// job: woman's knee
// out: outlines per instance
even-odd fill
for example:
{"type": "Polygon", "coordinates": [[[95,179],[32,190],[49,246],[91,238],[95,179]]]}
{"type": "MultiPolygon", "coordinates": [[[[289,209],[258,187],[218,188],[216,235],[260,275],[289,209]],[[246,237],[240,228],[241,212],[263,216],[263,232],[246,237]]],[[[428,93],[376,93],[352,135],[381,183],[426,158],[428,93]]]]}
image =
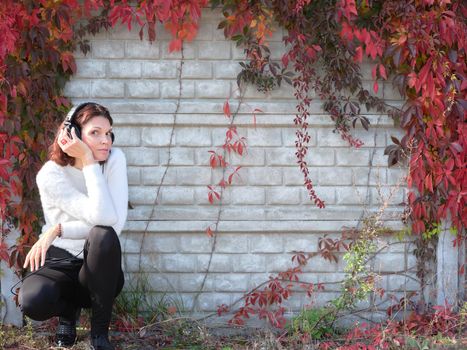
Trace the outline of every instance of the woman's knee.
{"type": "Polygon", "coordinates": [[[110,226],[94,226],[89,233],[88,242],[91,247],[93,246],[97,248],[104,253],[113,251],[118,250],[120,253],[120,243],[117,235],[114,229],[110,226]]]}
{"type": "Polygon", "coordinates": [[[22,312],[27,316],[34,320],[41,321],[48,319],[54,315],[52,304],[55,305],[58,301],[59,295],[56,289],[49,285],[45,285],[40,288],[28,288],[23,285],[19,293],[19,299],[18,299],[22,312]]]}

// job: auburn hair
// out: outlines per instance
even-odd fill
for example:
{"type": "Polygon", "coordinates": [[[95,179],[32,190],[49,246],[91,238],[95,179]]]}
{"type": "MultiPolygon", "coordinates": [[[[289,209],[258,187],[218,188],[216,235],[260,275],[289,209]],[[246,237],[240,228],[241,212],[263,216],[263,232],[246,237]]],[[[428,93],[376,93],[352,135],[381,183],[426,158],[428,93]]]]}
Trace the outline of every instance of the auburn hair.
{"type": "MultiPolygon", "coordinates": [[[[77,125],[81,128],[93,118],[96,117],[101,116],[107,119],[110,123],[110,125],[113,125],[113,120],[107,108],[99,104],[95,103],[89,103],[78,111],[77,115],[73,119],[73,124],[77,125]]],[[[48,154],[48,158],[53,161],[62,166],[71,165],[72,167],[75,163],[75,158],[68,155],[61,149],[58,143],[58,136],[60,132],[64,127],[64,122],[62,122],[58,128],[53,142],[49,148],[48,154]]]]}

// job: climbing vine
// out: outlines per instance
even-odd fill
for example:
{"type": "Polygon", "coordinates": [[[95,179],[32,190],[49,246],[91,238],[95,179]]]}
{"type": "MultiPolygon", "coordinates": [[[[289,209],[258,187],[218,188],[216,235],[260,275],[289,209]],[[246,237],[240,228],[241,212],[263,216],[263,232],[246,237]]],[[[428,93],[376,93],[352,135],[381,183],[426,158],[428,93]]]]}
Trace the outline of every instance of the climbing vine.
{"type": "MultiPolygon", "coordinates": [[[[436,0],[296,0],[210,0],[211,7],[221,7],[224,18],[219,24],[226,37],[245,47],[246,60],[237,82],[252,82],[265,92],[287,82],[294,87],[297,102],[296,125],[296,158],[310,199],[320,208],[326,206],[316,191],[305,160],[311,138],[308,129],[312,91],[323,101],[323,107],[335,124],[335,131],[354,148],[362,147],[362,141],[352,136],[351,129],[359,124],[367,130],[370,122],[361,112],[363,107],[389,113],[405,132],[403,139],[392,138],[394,144],[385,149],[390,166],[405,160],[409,165],[407,211],[413,233],[418,234],[434,230],[442,220],[450,219],[457,232],[458,240],[464,239],[467,220],[466,205],[466,148],[467,130],[465,121],[466,69],[466,7],[462,1],[436,0]],[[390,79],[406,101],[400,110],[375,97],[383,81],[390,79]],[[272,61],[267,40],[276,28],[284,28],[287,50],[280,61],[272,61]],[[372,89],[365,89],[359,67],[364,58],[372,64],[372,89]]],[[[208,0],[158,0],[120,1],[86,0],[38,1],[27,0],[19,2],[2,1],[0,5],[0,28],[2,35],[0,46],[0,217],[2,237],[15,227],[21,231],[21,240],[12,247],[0,244],[0,258],[20,267],[26,248],[34,242],[39,223],[38,193],[34,189],[34,176],[45,159],[45,151],[53,136],[54,127],[70,106],[70,101],[62,95],[65,84],[76,71],[73,53],[78,47],[85,52],[89,50],[86,36],[120,23],[127,26],[138,25],[140,38],[157,39],[156,23],[161,22],[172,35],[169,51],[180,50],[183,41],[192,40],[196,35],[202,8],[208,5],[208,0]]],[[[231,127],[228,147],[239,154],[243,154],[245,143],[231,127]]],[[[211,166],[225,166],[225,158],[214,152],[211,156],[211,166]]],[[[288,293],[281,285],[274,283],[270,288],[288,293]]],[[[217,196],[213,187],[209,197],[213,202],[217,196]]],[[[230,106],[226,104],[223,112],[228,116],[230,106]]]]}

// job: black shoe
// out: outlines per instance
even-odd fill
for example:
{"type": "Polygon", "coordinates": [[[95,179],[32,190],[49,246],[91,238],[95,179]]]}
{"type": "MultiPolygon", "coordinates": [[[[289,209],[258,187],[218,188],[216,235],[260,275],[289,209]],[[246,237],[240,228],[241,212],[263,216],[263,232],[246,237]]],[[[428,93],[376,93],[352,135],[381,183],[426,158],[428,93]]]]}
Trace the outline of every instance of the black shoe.
{"type": "Polygon", "coordinates": [[[100,334],[102,335],[91,336],[91,348],[95,350],[115,350],[115,348],[110,342],[108,338],[108,335],[104,334],[100,334]]]}
{"type": "Polygon", "coordinates": [[[70,319],[62,317],[59,318],[59,323],[56,332],[56,336],[55,341],[57,346],[62,347],[68,347],[74,345],[77,337],[76,328],[76,321],[79,317],[81,310],[82,309],[78,309],[76,313],[75,319],[70,319]]]}

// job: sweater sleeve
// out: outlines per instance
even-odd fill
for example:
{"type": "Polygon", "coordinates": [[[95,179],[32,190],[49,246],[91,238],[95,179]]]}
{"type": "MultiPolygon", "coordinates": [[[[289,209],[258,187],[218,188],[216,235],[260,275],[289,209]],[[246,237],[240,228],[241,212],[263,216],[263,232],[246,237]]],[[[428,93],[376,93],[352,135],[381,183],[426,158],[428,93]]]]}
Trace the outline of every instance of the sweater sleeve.
{"type": "Polygon", "coordinates": [[[37,183],[41,194],[53,201],[54,205],[79,221],[83,221],[91,226],[98,225],[113,226],[117,221],[117,215],[114,208],[107,184],[103,176],[99,164],[94,164],[86,166],[82,169],[85,180],[87,191],[87,195],[83,194],[74,187],[60,169],[55,164],[48,167],[46,171],[41,171],[37,177],[37,183]]]}
{"type": "Polygon", "coordinates": [[[116,223],[112,225],[112,226],[118,235],[120,234],[127,218],[128,200],[128,185],[127,174],[126,159],[124,154],[119,148],[112,149],[111,159],[106,166],[108,167],[104,172],[106,173],[108,186],[117,217],[116,223]]]}

